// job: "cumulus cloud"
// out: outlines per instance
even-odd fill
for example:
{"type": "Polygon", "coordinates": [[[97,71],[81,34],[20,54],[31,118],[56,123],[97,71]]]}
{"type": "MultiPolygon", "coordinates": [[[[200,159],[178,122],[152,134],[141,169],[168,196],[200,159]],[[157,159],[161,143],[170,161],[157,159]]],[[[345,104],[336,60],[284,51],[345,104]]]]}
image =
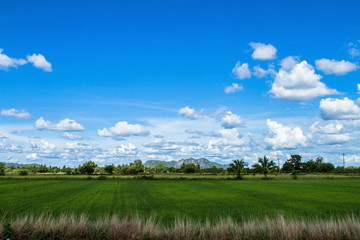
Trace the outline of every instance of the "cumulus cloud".
{"type": "Polygon", "coordinates": [[[52,144],[47,141],[43,140],[41,140],[40,149],[42,153],[53,153],[56,147],[56,145],[52,144]]]}
{"type": "Polygon", "coordinates": [[[241,79],[249,78],[251,77],[251,73],[249,69],[249,65],[246,63],[241,64],[241,63],[242,62],[238,61],[235,66],[232,70],[232,72],[235,76],[236,78],[241,79]]]}
{"type": "Polygon", "coordinates": [[[257,77],[258,78],[262,78],[268,76],[275,76],[277,72],[273,69],[272,68],[268,68],[267,70],[264,69],[259,66],[255,66],[253,69],[253,75],[257,77]]]}
{"type": "Polygon", "coordinates": [[[290,101],[306,101],[315,98],[315,97],[333,94],[339,94],[335,89],[330,89],[322,82],[319,80],[323,77],[315,73],[315,69],[305,61],[301,61],[303,62],[298,63],[290,70],[280,69],[276,76],[271,88],[270,93],[275,94],[275,98],[281,98],[290,101]]]}
{"type": "Polygon", "coordinates": [[[277,49],[271,44],[268,44],[251,42],[249,45],[253,48],[254,52],[252,53],[252,57],[253,59],[264,60],[271,60],[276,58],[277,49]]]}
{"type": "Polygon", "coordinates": [[[18,118],[24,119],[28,119],[31,118],[30,112],[29,114],[26,110],[22,109],[24,110],[19,110],[12,108],[10,109],[4,109],[1,111],[1,115],[4,116],[12,116],[18,118]]]}
{"type": "MultiPolygon", "coordinates": [[[[231,147],[238,146],[236,147],[243,146],[245,143],[245,141],[241,136],[236,128],[232,128],[230,129],[221,129],[219,132],[221,136],[218,139],[212,140],[209,141],[209,148],[213,150],[214,150],[214,146],[216,146],[215,150],[218,147],[231,147]]],[[[222,148],[222,151],[227,150],[227,148],[222,148]]]]}
{"type": "Polygon", "coordinates": [[[3,49],[0,48],[0,69],[4,70],[8,70],[11,67],[18,67],[18,66],[26,64],[28,62],[25,60],[20,58],[18,59],[9,57],[1,52],[3,52],[3,49]]]}
{"type": "Polygon", "coordinates": [[[281,60],[280,65],[282,69],[287,71],[293,69],[300,61],[299,57],[295,56],[289,56],[281,60]]]}
{"type": "Polygon", "coordinates": [[[306,136],[304,136],[302,129],[299,127],[293,127],[285,126],[275,121],[271,121],[270,119],[267,119],[268,134],[265,139],[265,143],[274,150],[283,149],[294,149],[301,146],[306,146],[306,142],[307,140],[306,136]]]}
{"type": "Polygon", "coordinates": [[[149,130],[143,126],[139,124],[129,124],[128,122],[124,121],[120,121],[113,127],[108,128],[110,129],[105,128],[101,129],[98,130],[98,134],[99,136],[108,137],[118,137],[116,136],[124,137],[128,137],[132,135],[137,136],[146,136],[150,134],[149,130]]]}
{"type": "Polygon", "coordinates": [[[349,54],[353,57],[357,57],[360,56],[360,50],[359,43],[360,41],[356,41],[358,42],[351,42],[347,45],[349,46],[348,50],[349,54]]]}
{"type": "Polygon", "coordinates": [[[224,90],[224,91],[226,94],[233,93],[243,90],[243,86],[240,86],[240,85],[236,83],[232,83],[232,85],[230,86],[226,86],[224,90]]]}
{"type": "Polygon", "coordinates": [[[310,129],[314,134],[315,132],[315,137],[313,138],[317,139],[317,143],[322,144],[332,145],[335,144],[341,144],[347,142],[351,140],[351,138],[350,134],[345,132],[345,129],[343,124],[338,122],[329,123],[325,125],[321,126],[317,120],[310,128],[310,129]]]}
{"type": "Polygon", "coordinates": [[[37,54],[33,53],[35,54],[29,55],[27,57],[28,62],[32,63],[35,67],[43,70],[47,72],[52,72],[52,66],[50,62],[48,62],[42,54],[37,54]]]}
{"type": "Polygon", "coordinates": [[[80,131],[84,130],[84,127],[80,124],[78,123],[74,120],[66,118],[62,120],[58,123],[56,124],[52,124],[50,121],[46,120],[45,121],[43,117],[40,117],[35,123],[35,128],[39,129],[40,130],[44,130],[46,129],[50,130],[69,131],[80,131]]]}
{"type": "Polygon", "coordinates": [[[27,155],[26,154],[26,159],[31,160],[35,160],[39,159],[39,157],[37,153],[31,153],[27,155]]]}
{"type": "Polygon", "coordinates": [[[314,123],[310,128],[312,132],[320,132],[326,134],[337,134],[341,132],[344,128],[344,125],[340,123],[330,123],[323,126],[319,126],[319,122],[318,121],[314,123]]]}
{"type": "Polygon", "coordinates": [[[137,154],[137,149],[135,145],[131,143],[126,144],[121,144],[113,149],[112,148],[109,152],[110,156],[115,157],[121,157],[126,156],[133,155],[137,154]]]}
{"type": "Polygon", "coordinates": [[[327,134],[322,136],[318,142],[320,144],[332,145],[345,143],[350,141],[352,139],[348,133],[343,133],[345,134],[327,134]]]}
{"type": "Polygon", "coordinates": [[[64,132],[63,137],[70,140],[79,140],[83,139],[83,137],[78,135],[67,132],[64,132]]]}
{"type": "Polygon", "coordinates": [[[357,84],[357,89],[359,95],[360,93],[360,84],[357,84]]]}
{"type": "Polygon", "coordinates": [[[327,59],[323,58],[315,61],[316,68],[321,71],[322,71],[326,74],[328,74],[343,75],[356,70],[357,69],[357,65],[348,61],[343,60],[339,61],[332,59],[327,59]]]}
{"type": "Polygon", "coordinates": [[[326,120],[337,119],[360,119],[360,107],[352,100],[346,97],[343,99],[330,98],[322,99],[320,102],[320,106],[321,114],[322,118],[326,120]]]}
{"type": "Polygon", "coordinates": [[[187,153],[194,147],[196,147],[200,144],[194,142],[186,141],[179,141],[169,140],[161,138],[157,138],[146,143],[141,144],[145,147],[144,152],[147,154],[159,155],[168,154],[173,154],[171,155],[177,154],[181,152],[186,154],[187,153]]]}
{"type": "Polygon", "coordinates": [[[184,107],[179,110],[179,114],[185,118],[192,119],[199,119],[203,118],[203,115],[196,112],[195,109],[191,108],[187,106],[185,107],[184,107]]]}
{"type": "Polygon", "coordinates": [[[242,118],[238,115],[237,114],[233,114],[231,111],[227,111],[221,121],[222,128],[223,127],[228,129],[233,128],[234,128],[242,126],[243,122],[242,118]]]}

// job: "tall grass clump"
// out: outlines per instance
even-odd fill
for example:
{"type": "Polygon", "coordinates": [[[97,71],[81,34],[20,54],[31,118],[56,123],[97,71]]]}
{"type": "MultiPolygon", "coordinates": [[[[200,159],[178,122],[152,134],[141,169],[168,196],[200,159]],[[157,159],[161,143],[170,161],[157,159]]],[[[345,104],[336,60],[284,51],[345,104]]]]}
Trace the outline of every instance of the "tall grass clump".
{"type": "Polygon", "coordinates": [[[360,239],[360,221],[358,217],[351,216],[335,219],[323,220],[285,219],[282,215],[275,218],[265,218],[261,220],[250,220],[243,222],[236,222],[230,218],[222,218],[214,222],[199,222],[182,219],[176,219],[171,225],[164,225],[158,222],[153,218],[142,218],[137,216],[129,217],[120,217],[116,215],[105,217],[92,221],[85,215],[76,215],[72,214],[55,217],[45,214],[38,216],[24,216],[15,218],[7,221],[5,218],[0,218],[0,239],[30,239],[110,239],[177,239],[226,240],[235,239],[239,240],[246,239],[277,239],[288,240],[296,239],[325,240],[346,239],[350,240],[360,239]]]}

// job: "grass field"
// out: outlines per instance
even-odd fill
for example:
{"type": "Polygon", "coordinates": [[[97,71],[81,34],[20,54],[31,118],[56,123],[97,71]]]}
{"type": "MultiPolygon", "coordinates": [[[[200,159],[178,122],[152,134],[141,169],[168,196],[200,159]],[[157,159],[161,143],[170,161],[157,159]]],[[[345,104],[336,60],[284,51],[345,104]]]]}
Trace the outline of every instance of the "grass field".
{"type": "Polygon", "coordinates": [[[163,223],[172,222],[177,217],[203,221],[207,219],[216,220],[220,217],[230,217],[237,221],[245,220],[253,218],[275,217],[280,214],[286,217],[303,218],[321,218],[326,219],[354,214],[356,216],[360,216],[360,180],[355,179],[343,180],[307,180],[257,181],[225,181],[209,180],[187,181],[152,181],[128,179],[88,180],[70,178],[63,180],[35,178],[31,179],[12,179],[0,178],[0,214],[9,217],[47,212],[56,216],[65,213],[85,214],[94,219],[100,216],[118,214],[123,216],[137,214],[143,217],[154,216],[163,223]]]}

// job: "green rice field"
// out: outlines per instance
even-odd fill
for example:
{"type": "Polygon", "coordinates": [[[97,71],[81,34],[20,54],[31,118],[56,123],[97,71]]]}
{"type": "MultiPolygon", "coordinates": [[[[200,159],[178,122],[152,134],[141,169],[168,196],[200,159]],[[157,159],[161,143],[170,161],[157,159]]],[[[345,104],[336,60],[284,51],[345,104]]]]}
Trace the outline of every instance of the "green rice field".
{"type": "Polygon", "coordinates": [[[229,217],[239,221],[251,218],[275,217],[280,214],[287,217],[318,218],[324,219],[352,214],[358,216],[360,215],[360,180],[355,179],[317,180],[262,180],[256,181],[184,180],[160,181],[126,179],[90,180],[69,178],[62,180],[34,178],[11,179],[1,178],[0,183],[0,213],[5,218],[23,215],[40,214],[45,212],[56,216],[61,214],[72,213],[79,214],[84,213],[91,218],[115,214],[126,216],[136,214],[143,217],[154,217],[164,222],[171,222],[176,218],[188,218],[196,220],[215,220],[221,217],[229,217]]]}

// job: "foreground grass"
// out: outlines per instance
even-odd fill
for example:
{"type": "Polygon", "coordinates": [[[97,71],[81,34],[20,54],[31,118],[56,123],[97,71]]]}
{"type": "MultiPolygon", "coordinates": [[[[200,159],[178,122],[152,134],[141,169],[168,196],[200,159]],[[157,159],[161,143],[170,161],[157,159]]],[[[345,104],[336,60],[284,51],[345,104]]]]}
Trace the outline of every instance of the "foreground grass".
{"type": "Polygon", "coordinates": [[[229,218],[219,220],[213,223],[209,222],[202,223],[194,221],[188,221],[181,219],[177,219],[169,226],[165,226],[160,223],[156,222],[153,218],[145,219],[137,217],[127,218],[120,218],[116,216],[102,218],[92,221],[83,215],[78,217],[71,215],[63,215],[57,218],[47,215],[42,215],[37,218],[30,216],[26,216],[19,218],[15,218],[8,222],[0,221],[0,239],[94,239],[188,239],[212,239],[216,240],[229,239],[281,239],[285,240],[296,239],[326,240],[337,239],[360,239],[360,222],[358,218],[349,216],[337,219],[321,220],[286,219],[282,215],[275,218],[264,218],[261,220],[250,220],[242,222],[236,222],[229,218]]]}
{"type": "Polygon", "coordinates": [[[190,218],[196,221],[205,222],[206,220],[215,221],[221,217],[230,217],[235,221],[239,222],[251,219],[262,219],[266,216],[275,217],[280,214],[286,217],[295,219],[302,218],[311,220],[315,218],[326,219],[343,217],[349,215],[360,216],[360,180],[297,180],[267,181],[222,181],[210,180],[188,181],[149,181],[129,179],[119,179],[101,181],[70,179],[66,180],[16,179],[0,179],[0,213],[6,219],[27,215],[38,216],[45,212],[57,216],[68,213],[73,213],[78,216],[85,213],[91,220],[114,214],[129,216],[138,215],[145,218],[153,218],[165,224],[170,224],[177,218],[190,218]]]}

